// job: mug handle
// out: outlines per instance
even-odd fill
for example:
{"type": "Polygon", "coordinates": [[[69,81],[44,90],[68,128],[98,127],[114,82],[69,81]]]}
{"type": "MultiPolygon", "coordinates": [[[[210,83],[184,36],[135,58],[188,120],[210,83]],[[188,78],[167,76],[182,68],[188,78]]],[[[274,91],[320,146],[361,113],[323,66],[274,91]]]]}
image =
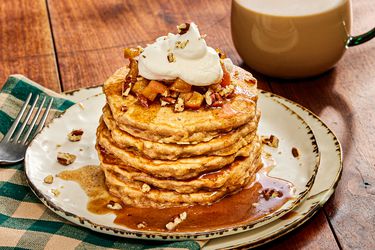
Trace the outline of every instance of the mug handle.
{"type": "Polygon", "coordinates": [[[375,37],[375,28],[373,28],[373,29],[366,33],[356,36],[350,36],[347,42],[347,47],[352,47],[358,45],[359,45],[368,41],[375,37]]]}

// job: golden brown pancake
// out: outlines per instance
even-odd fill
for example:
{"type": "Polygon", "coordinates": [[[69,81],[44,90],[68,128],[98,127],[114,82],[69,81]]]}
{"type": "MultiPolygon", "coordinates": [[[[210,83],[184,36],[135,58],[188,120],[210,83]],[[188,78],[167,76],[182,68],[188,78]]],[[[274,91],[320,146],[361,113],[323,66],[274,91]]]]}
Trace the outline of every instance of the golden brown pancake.
{"type": "Polygon", "coordinates": [[[135,181],[128,182],[124,181],[122,176],[110,171],[108,171],[104,168],[106,178],[106,182],[110,192],[117,197],[118,197],[126,204],[139,207],[153,207],[158,208],[178,206],[188,206],[198,204],[206,204],[207,205],[217,201],[225,196],[234,192],[238,191],[254,181],[256,172],[261,168],[262,164],[259,157],[254,163],[254,167],[249,171],[246,172],[242,178],[242,182],[235,182],[230,185],[220,188],[214,191],[203,191],[182,194],[175,191],[153,188],[147,192],[142,192],[143,182],[135,181]]]}
{"type": "Polygon", "coordinates": [[[218,108],[201,106],[198,110],[185,109],[181,112],[175,112],[172,106],[161,106],[159,101],[152,102],[149,107],[143,107],[134,95],[122,96],[123,83],[128,71],[128,67],[123,67],[115,72],[104,84],[103,89],[107,102],[103,109],[103,113],[97,132],[97,149],[102,168],[105,174],[106,182],[109,191],[128,205],[140,207],[156,207],[154,208],[211,204],[232,193],[240,190],[253,182],[257,172],[262,166],[261,158],[262,146],[256,133],[260,114],[257,110],[257,86],[256,81],[251,74],[236,66],[231,74],[231,81],[235,87],[234,95],[224,100],[224,105],[218,108]]]}
{"type": "Polygon", "coordinates": [[[109,171],[117,175],[119,179],[125,182],[140,182],[148,184],[150,186],[160,189],[178,192],[179,193],[192,193],[204,190],[213,192],[219,189],[234,185],[242,185],[247,177],[247,174],[253,172],[257,166],[253,164],[260,156],[261,150],[261,144],[258,142],[248,157],[239,159],[219,170],[213,172],[202,174],[200,176],[187,180],[183,181],[170,178],[163,178],[165,179],[158,178],[146,173],[127,166],[115,164],[111,164],[103,162],[101,166],[105,171],[109,171]]]}
{"type": "Polygon", "coordinates": [[[119,129],[114,119],[108,106],[106,105],[103,109],[103,120],[108,129],[110,130],[112,139],[115,141],[116,145],[123,149],[135,151],[140,153],[147,157],[154,159],[169,160],[175,160],[179,158],[183,158],[202,155],[223,156],[234,154],[241,148],[245,146],[253,140],[255,135],[259,117],[259,114],[250,122],[228,133],[225,133],[205,143],[191,144],[184,144],[186,145],[168,143],[168,144],[149,141],[135,137],[119,129]]]}
{"type": "Polygon", "coordinates": [[[220,169],[225,166],[234,162],[237,157],[248,157],[254,148],[259,142],[256,140],[237,151],[235,154],[227,156],[201,156],[186,158],[181,158],[177,160],[170,161],[166,160],[154,160],[138,155],[131,151],[124,150],[117,146],[113,139],[111,138],[111,134],[104,124],[98,126],[97,135],[97,143],[108,153],[119,159],[124,165],[130,166],[138,170],[143,171],[155,176],[164,178],[187,179],[197,176],[204,172],[212,171],[220,169]]]}
{"type": "Polygon", "coordinates": [[[151,141],[163,143],[173,143],[182,144],[206,142],[218,136],[223,133],[230,131],[252,121],[256,114],[256,106],[257,96],[256,81],[251,74],[238,67],[235,68],[231,77],[236,86],[235,95],[230,101],[220,108],[201,108],[198,110],[188,110],[178,113],[174,112],[172,107],[161,107],[159,103],[155,102],[147,108],[140,105],[136,98],[130,95],[125,98],[122,95],[122,85],[128,70],[127,66],[120,69],[104,83],[103,89],[113,116],[116,121],[119,128],[124,131],[136,137],[151,141]],[[123,106],[128,107],[126,112],[122,111],[123,106]]]}

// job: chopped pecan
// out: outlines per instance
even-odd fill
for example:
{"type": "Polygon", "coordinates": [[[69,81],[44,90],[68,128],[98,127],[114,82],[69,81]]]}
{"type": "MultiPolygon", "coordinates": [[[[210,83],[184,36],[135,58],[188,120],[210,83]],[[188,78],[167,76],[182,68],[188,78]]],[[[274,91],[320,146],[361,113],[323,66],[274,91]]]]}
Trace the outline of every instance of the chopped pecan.
{"type": "Polygon", "coordinates": [[[169,54],[168,52],[167,58],[169,63],[172,63],[176,61],[176,59],[173,53],[171,51],[169,54]]]}
{"type": "Polygon", "coordinates": [[[233,98],[235,95],[234,91],[230,93],[229,93],[224,97],[228,98],[233,98]]]}
{"type": "Polygon", "coordinates": [[[212,107],[222,107],[223,106],[223,102],[221,101],[215,101],[212,105],[212,107]]]}
{"type": "Polygon", "coordinates": [[[293,147],[291,151],[294,158],[298,158],[300,155],[300,153],[298,149],[294,147],[293,147]]]}
{"type": "Polygon", "coordinates": [[[140,95],[137,95],[138,100],[142,106],[148,108],[150,105],[149,100],[145,97],[143,95],[139,94],[140,95]]]}
{"type": "Polygon", "coordinates": [[[123,87],[123,93],[128,87],[127,83],[128,84],[130,83],[134,84],[137,80],[138,72],[138,64],[136,60],[132,59],[130,59],[129,70],[129,71],[125,78],[125,83],[123,87]]]}
{"type": "Polygon", "coordinates": [[[76,141],[80,141],[83,134],[84,133],[82,129],[75,129],[71,131],[68,135],[68,137],[69,141],[76,142],[76,141]]]}
{"type": "Polygon", "coordinates": [[[187,45],[189,42],[189,40],[184,40],[186,41],[176,41],[175,46],[175,48],[182,49],[184,49],[187,45]]]}
{"type": "Polygon", "coordinates": [[[212,92],[219,92],[221,90],[222,86],[219,84],[214,84],[209,87],[212,89],[212,92]]]}
{"type": "Polygon", "coordinates": [[[219,93],[214,93],[215,100],[213,101],[212,106],[215,107],[219,107],[223,106],[224,102],[224,100],[220,95],[219,93]]]}
{"type": "Polygon", "coordinates": [[[186,31],[188,31],[190,27],[190,23],[183,23],[177,26],[178,34],[182,35],[186,33],[188,32],[186,31]]]}
{"type": "Polygon", "coordinates": [[[211,89],[208,89],[206,93],[205,94],[205,99],[206,103],[208,106],[212,105],[213,101],[212,93],[213,95],[213,93],[211,89]]]}
{"type": "Polygon", "coordinates": [[[262,136],[261,139],[262,143],[267,145],[271,147],[278,148],[279,142],[279,140],[276,136],[272,135],[268,136],[270,137],[262,136]]]}
{"type": "Polygon", "coordinates": [[[71,164],[75,161],[76,157],[75,155],[68,153],[58,152],[57,157],[57,161],[61,164],[66,166],[71,164]]]}
{"type": "Polygon", "coordinates": [[[177,112],[182,112],[184,109],[184,101],[183,99],[179,97],[177,100],[176,105],[175,103],[174,111],[177,112]]]}
{"type": "Polygon", "coordinates": [[[171,91],[173,90],[169,91],[169,93],[170,97],[175,98],[177,98],[179,94],[179,92],[175,91],[171,91]]]}
{"type": "Polygon", "coordinates": [[[53,182],[53,176],[51,175],[49,175],[44,178],[44,183],[48,184],[52,184],[53,182]]]}
{"type": "Polygon", "coordinates": [[[175,104],[176,103],[176,99],[175,99],[171,97],[162,97],[160,98],[161,106],[166,106],[171,104],[175,104]]]}
{"type": "Polygon", "coordinates": [[[168,89],[166,90],[162,93],[161,94],[162,97],[167,97],[171,94],[169,94],[169,90],[168,89]]]}
{"type": "Polygon", "coordinates": [[[182,222],[187,219],[187,213],[185,212],[182,213],[178,215],[180,216],[175,217],[173,221],[174,222],[170,222],[166,224],[166,228],[169,230],[173,230],[176,227],[182,222]]]}
{"type": "Polygon", "coordinates": [[[272,188],[267,188],[263,190],[262,189],[262,194],[265,200],[269,200],[271,198],[279,198],[283,196],[283,193],[282,192],[272,188]]]}
{"type": "Polygon", "coordinates": [[[160,98],[160,103],[161,107],[165,107],[165,106],[169,105],[169,103],[164,101],[161,99],[160,98]]]}
{"type": "Polygon", "coordinates": [[[219,93],[221,96],[226,97],[227,97],[234,92],[235,88],[234,84],[229,84],[231,85],[228,85],[220,90],[219,93]]]}
{"type": "Polygon", "coordinates": [[[115,201],[111,201],[107,204],[107,208],[114,210],[121,210],[122,208],[121,204],[114,202],[115,201]]]}

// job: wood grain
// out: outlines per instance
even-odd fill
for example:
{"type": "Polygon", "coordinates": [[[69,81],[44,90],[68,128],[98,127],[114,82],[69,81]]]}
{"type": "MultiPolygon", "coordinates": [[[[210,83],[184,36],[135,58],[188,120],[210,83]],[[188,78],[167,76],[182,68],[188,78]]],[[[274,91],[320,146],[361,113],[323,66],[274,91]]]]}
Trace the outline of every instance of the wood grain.
{"type": "MultiPolygon", "coordinates": [[[[83,1],[48,1],[51,17],[63,87],[67,90],[100,84],[113,72],[121,66],[127,63],[122,56],[122,49],[127,46],[144,45],[152,42],[156,37],[175,31],[177,24],[188,21],[195,21],[200,27],[202,33],[208,34],[207,41],[211,46],[220,48],[228,53],[233,59],[235,63],[241,63],[240,59],[235,50],[230,37],[229,21],[230,1],[165,1],[119,1],[115,0],[105,1],[81,0],[83,1]]],[[[266,88],[262,81],[259,86],[266,88]]]]}
{"type": "MultiPolygon", "coordinates": [[[[302,104],[320,116],[334,131],[341,141],[344,151],[344,172],[335,194],[325,207],[325,210],[343,249],[375,249],[375,131],[375,41],[371,41],[366,44],[349,49],[344,57],[334,69],[318,77],[297,81],[288,81],[270,80],[273,91],[302,104]]],[[[359,0],[353,2],[354,24],[354,34],[362,33],[370,29],[374,25],[373,18],[375,7],[372,0],[359,0]]]]}
{"type": "Polygon", "coordinates": [[[328,224],[324,213],[320,210],[314,217],[299,228],[293,231],[277,240],[267,244],[261,247],[261,249],[288,250],[295,250],[304,249],[308,250],[313,249],[325,249],[334,250],[339,248],[328,224]]]}
{"type": "Polygon", "coordinates": [[[54,50],[52,45],[50,29],[45,1],[41,0],[33,1],[11,0],[6,0],[0,2],[0,87],[3,85],[9,75],[17,73],[22,74],[31,79],[43,85],[56,91],[60,90],[58,78],[54,58],[54,50]]]}

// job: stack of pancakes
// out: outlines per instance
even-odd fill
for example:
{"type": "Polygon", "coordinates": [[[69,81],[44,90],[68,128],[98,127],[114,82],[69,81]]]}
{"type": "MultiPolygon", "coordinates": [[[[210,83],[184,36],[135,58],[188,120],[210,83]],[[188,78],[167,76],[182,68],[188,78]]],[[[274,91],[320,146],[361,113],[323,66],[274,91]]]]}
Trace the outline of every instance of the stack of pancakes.
{"type": "Polygon", "coordinates": [[[161,107],[160,103],[156,102],[149,107],[142,107],[133,95],[122,97],[122,87],[128,68],[124,67],[120,69],[104,83],[103,89],[107,102],[103,109],[103,113],[97,132],[97,148],[102,168],[105,173],[106,183],[111,193],[122,200],[124,204],[140,207],[154,207],[158,208],[202,204],[210,204],[219,200],[225,196],[240,190],[254,181],[255,174],[261,166],[261,143],[256,133],[259,117],[256,106],[257,100],[256,81],[251,74],[237,67],[233,71],[231,80],[236,84],[235,94],[223,107],[215,108],[202,108],[198,110],[185,110],[179,113],[174,112],[172,107],[161,107]]]}

